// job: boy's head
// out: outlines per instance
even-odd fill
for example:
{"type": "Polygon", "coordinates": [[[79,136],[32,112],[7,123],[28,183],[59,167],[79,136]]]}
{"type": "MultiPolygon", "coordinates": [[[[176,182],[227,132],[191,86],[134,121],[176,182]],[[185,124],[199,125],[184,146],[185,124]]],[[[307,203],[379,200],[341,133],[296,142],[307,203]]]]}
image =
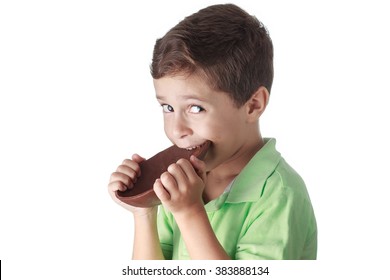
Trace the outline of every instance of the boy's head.
{"type": "Polygon", "coordinates": [[[257,89],[263,85],[270,93],[273,79],[273,47],[272,42],[266,29],[261,22],[238,7],[232,4],[210,6],[186,18],[174,27],[162,38],[157,40],[155,45],[151,67],[151,74],[155,80],[166,76],[187,75],[195,75],[207,81],[209,87],[215,90],[228,93],[235,105],[239,107],[246,103],[257,89]]]}

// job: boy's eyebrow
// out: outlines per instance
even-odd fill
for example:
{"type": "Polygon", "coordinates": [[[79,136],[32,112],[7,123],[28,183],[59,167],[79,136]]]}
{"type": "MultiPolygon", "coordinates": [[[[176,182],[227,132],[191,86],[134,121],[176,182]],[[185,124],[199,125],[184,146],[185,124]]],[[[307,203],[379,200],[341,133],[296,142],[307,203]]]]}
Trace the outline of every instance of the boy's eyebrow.
{"type": "Polygon", "coordinates": [[[160,100],[163,101],[164,101],[164,97],[157,95],[156,94],[156,99],[160,101],[160,100]]]}
{"type": "MultiPolygon", "coordinates": [[[[207,101],[206,99],[198,96],[199,95],[186,94],[185,95],[181,95],[176,98],[184,100],[193,99],[198,100],[203,102],[207,101]]],[[[160,95],[156,95],[157,100],[165,101],[165,97],[160,95]]]]}

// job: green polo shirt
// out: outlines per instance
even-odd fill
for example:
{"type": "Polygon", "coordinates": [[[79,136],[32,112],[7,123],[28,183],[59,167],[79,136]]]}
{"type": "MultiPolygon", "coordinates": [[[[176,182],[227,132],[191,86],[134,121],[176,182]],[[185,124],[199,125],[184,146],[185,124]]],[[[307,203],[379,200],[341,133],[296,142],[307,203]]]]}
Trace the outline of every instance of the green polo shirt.
{"type": "MultiPolygon", "coordinates": [[[[246,259],[250,260],[259,259],[315,259],[317,251],[317,230],[315,217],[311,203],[305,184],[301,178],[286,162],[275,148],[276,139],[265,139],[266,143],[254,156],[221,196],[205,205],[209,220],[218,240],[232,259],[246,259]]],[[[158,218],[158,230],[162,249],[166,259],[190,259],[180,232],[172,214],[161,205],[158,218]]]]}

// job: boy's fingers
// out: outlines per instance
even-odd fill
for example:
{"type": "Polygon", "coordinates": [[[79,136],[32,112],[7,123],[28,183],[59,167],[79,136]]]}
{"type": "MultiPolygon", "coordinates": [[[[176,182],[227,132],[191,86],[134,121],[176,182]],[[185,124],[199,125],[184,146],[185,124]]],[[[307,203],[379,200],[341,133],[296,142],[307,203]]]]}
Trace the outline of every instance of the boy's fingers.
{"type": "Polygon", "coordinates": [[[205,180],[206,172],[205,173],[206,167],[206,163],[205,165],[204,161],[200,160],[196,157],[192,155],[190,158],[190,161],[198,175],[203,179],[201,180],[205,180]]]}
{"type": "MultiPolygon", "coordinates": [[[[139,158],[138,159],[137,157],[135,161],[133,158],[132,160],[128,159],[125,159],[122,163],[122,165],[127,166],[135,171],[137,175],[137,177],[141,175],[141,170],[139,164],[136,160],[139,160],[142,162],[144,160],[140,160],[142,159],[141,157],[139,158]]],[[[133,156],[134,158],[134,155],[133,156]]]]}
{"type": "Polygon", "coordinates": [[[182,165],[179,164],[179,162],[177,163],[170,164],[167,170],[174,178],[176,181],[178,186],[185,183],[188,179],[188,175],[186,174],[186,170],[183,169],[182,165]]]}
{"type": "Polygon", "coordinates": [[[115,181],[110,183],[109,182],[108,188],[110,192],[121,191],[126,191],[127,189],[126,185],[119,181],[115,181]]]}
{"type": "MultiPolygon", "coordinates": [[[[119,182],[123,185],[125,186],[125,191],[127,188],[131,188],[133,186],[133,182],[131,178],[125,174],[124,174],[120,172],[113,172],[110,179],[110,183],[119,182]]],[[[123,188],[120,189],[123,190],[123,188]]]]}
{"type": "Polygon", "coordinates": [[[146,160],[146,159],[137,154],[133,154],[132,156],[132,160],[136,162],[137,163],[141,163],[141,162],[146,160]]]}
{"type": "Polygon", "coordinates": [[[127,175],[133,182],[134,184],[136,181],[138,176],[137,172],[133,169],[126,165],[119,165],[116,171],[117,173],[121,173],[127,175]]]}
{"type": "Polygon", "coordinates": [[[160,179],[157,180],[159,181],[164,188],[170,195],[170,196],[176,192],[177,192],[178,188],[178,184],[174,176],[167,171],[162,174],[161,173],[160,179]]]}
{"type": "Polygon", "coordinates": [[[170,194],[164,187],[160,179],[157,179],[154,184],[153,187],[153,189],[159,199],[163,202],[168,201],[170,198],[170,194]]]}

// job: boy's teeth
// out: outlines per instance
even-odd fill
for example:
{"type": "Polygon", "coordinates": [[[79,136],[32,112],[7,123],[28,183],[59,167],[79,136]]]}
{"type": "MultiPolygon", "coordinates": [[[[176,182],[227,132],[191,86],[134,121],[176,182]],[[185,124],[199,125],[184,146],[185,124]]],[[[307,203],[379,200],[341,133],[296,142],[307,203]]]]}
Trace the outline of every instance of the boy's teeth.
{"type": "Polygon", "coordinates": [[[200,145],[199,145],[197,146],[196,146],[188,148],[186,149],[190,151],[196,149],[200,147],[200,145]]]}

